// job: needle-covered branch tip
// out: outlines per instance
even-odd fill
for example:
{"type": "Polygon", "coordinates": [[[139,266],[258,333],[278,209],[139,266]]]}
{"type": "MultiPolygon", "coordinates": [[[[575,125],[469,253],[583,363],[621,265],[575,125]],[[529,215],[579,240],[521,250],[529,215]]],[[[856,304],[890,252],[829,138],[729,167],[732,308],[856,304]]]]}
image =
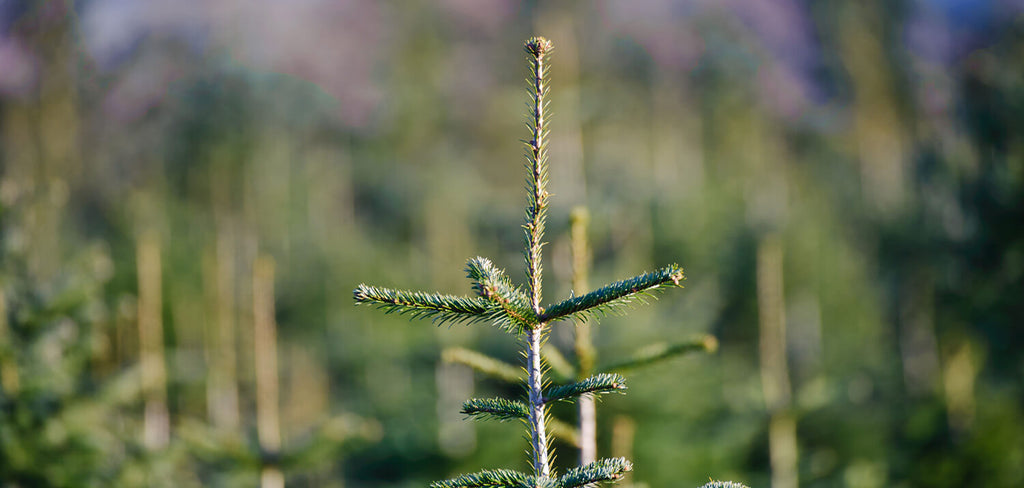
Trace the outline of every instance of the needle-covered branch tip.
{"type": "Polygon", "coordinates": [[[551,41],[541,36],[536,36],[528,39],[524,44],[525,51],[532,56],[539,57],[543,56],[553,50],[553,45],[551,41]]]}

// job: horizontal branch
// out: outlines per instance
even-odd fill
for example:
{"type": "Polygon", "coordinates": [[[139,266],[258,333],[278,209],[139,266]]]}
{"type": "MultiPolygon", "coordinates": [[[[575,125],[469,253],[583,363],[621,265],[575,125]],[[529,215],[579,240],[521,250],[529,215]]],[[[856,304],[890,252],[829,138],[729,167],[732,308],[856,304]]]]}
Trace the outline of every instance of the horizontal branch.
{"type": "Polygon", "coordinates": [[[626,359],[598,368],[601,372],[623,372],[635,368],[649,365],[691,352],[713,352],[717,350],[718,344],[717,339],[710,335],[700,337],[676,343],[656,343],[643,347],[626,359]]]}
{"type": "Polygon", "coordinates": [[[551,388],[546,394],[544,400],[545,403],[564,400],[570,400],[586,394],[599,394],[604,393],[619,392],[626,389],[625,382],[625,378],[617,374],[602,373],[571,384],[551,388]]]}
{"type": "Polygon", "coordinates": [[[381,288],[360,284],[353,292],[356,303],[376,305],[387,313],[395,313],[409,315],[413,318],[428,318],[438,325],[446,323],[472,323],[490,320],[492,313],[484,299],[476,298],[381,288]]]}
{"type": "Polygon", "coordinates": [[[549,307],[541,314],[540,322],[548,322],[558,320],[571,316],[581,321],[617,312],[635,300],[643,301],[643,296],[652,296],[651,293],[666,286],[680,286],[680,281],[684,279],[683,270],[677,265],[672,265],[654,272],[646,273],[635,277],[610,284],[587,294],[570,298],[549,307]]]}
{"type": "Polygon", "coordinates": [[[625,473],[632,470],[632,464],[624,458],[605,458],[583,466],[571,469],[558,479],[558,486],[564,488],[572,488],[584,486],[594,483],[605,481],[616,481],[623,477],[625,473]]]}
{"type": "Polygon", "coordinates": [[[497,469],[493,470],[486,470],[475,473],[461,475],[452,479],[432,482],[430,488],[496,488],[500,487],[517,488],[532,488],[536,485],[534,476],[516,471],[504,469],[497,469]]]}
{"type": "Polygon", "coordinates": [[[526,405],[520,402],[499,398],[482,399],[478,398],[474,398],[465,401],[462,408],[461,413],[477,419],[496,419],[502,421],[517,419],[527,419],[530,414],[526,405]]]}
{"type": "Polygon", "coordinates": [[[442,353],[442,361],[466,365],[478,372],[509,383],[520,383],[524,381],[524,373],[523,369],[475,351],[458,347],[446,348],[442,353]]]}

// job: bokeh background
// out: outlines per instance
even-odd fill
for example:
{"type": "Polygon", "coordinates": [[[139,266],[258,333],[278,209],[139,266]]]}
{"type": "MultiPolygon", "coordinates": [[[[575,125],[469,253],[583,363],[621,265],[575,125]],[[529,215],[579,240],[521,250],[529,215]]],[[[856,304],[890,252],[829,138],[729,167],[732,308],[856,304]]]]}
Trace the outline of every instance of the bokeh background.
{"type": "MultiPolygon", "coordinates": [[[[1024,487],[1024,15],[1024,1],[1004,0],[469,1],[2,0],[0,14],[0,482],[4,486],[250,486],[283,478],[288,486],[412,487],[479,468],[528,468],[521,425],[466,422],[457,411],[466,397],[517,394],[516,389],[440,360],[443,348],[460,345],[517,364],[517,343],[488,326],[437,327],[353,306],[351,290],[359,283],[470,294],[462,267],[474,255],[488,256],[522,283],[523,153],[527,65],[521,42],[535,33],[553,39],[551,191],[545,285],[549,302],[570,294],[568,212],[577,205],[589,208],[594,285],[677,261],[687,269],[687,285],[624,317],[607,317],[592,329],[601,358],[611,360],[646,344],[710,333],[720,340],[718,353],[687,355],[631,372],[629,393],[598,404],[600,455],[629,455],[637,465],[627,484],[696,487],[713,477],[764,487],[905,487],[1024,487]]],[[[572,324],[557,326],[551,342],[572,358],[572,324]]],[[[559,467],[574,465],[574,448],[557,441],[559,467]]]]}

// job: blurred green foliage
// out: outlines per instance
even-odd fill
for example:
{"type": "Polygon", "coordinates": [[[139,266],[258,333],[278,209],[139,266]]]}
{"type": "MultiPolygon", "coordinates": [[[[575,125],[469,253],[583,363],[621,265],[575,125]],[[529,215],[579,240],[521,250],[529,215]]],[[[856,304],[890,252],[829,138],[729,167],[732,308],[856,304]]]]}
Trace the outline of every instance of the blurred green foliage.
{"type": "MultiPolygon", "coordinates": [[[[445,331],[351,307],[350,290],[361,281],[464,294],[463,262],[474,255],[490,255],[501,268],[519,269],[521,242],[522,39],[537,33],[555,41],[547,290],[562,297],[569,293],[568,211],[578,204],[590,208],[595,282],[610,282],[668,261],[686,267],[687,289],[624,318],[609,317],[594,328],[594,341],[606,357],[623,357],[641,345],[709,332],[720,339],[720,352],[652,366],[599,408],[599,451],[634,459],[633,482],[698,486],[712,477],[769,486],[768,420],[759,373],[757,247],[764,235],[779,236],[782,249],[788,356],[802,486],[1024,486],[1024,186],[1024,20],[1013,2],[900,1],[572,2],[371,2],[157,2],[60,0],[0,2],[0,191],[4,325],[0,332],[0,484],[15,486],[252,486],[261,466],[279,463],[289,486],[410,486],[488,467],[526,468],[524,445],[502,443],[518,425],[472,424],[452,413],[467,396],[507,396],[506,388],[439,360],[443,347],[467,347],[514,364],[520,360],[500,332],[456,325],[445,331]],[[137,242],[146,231],[159,237],[162,278],[162,320],[170,442],[157,450],[142,443],[144,401],[139,389],[137,242]],[[258,255],[274,258],[283,452],[308,453],[283,461],[260,451],[256,436],[252,264],[258,255]],[[234,353],[237,425],[218,423],[210,372],[226,346],[234,353]],[[235,331],[227,345],[213,338],[220,330],[235,331]]],[[[571,352],[572,335],[554,335],[551,343],[571,352]]]]}

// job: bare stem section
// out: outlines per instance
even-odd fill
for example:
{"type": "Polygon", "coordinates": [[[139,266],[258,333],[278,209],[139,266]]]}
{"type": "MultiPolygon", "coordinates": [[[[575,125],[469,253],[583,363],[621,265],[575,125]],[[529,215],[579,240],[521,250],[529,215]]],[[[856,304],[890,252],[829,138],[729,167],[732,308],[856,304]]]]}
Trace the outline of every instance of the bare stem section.
{"type": "Polygon", "coordinates": [[[529,391],[531,440],[534,456],[534,464],[535,474],[539,477],[549,477],[550,471],[546,425],[546,420],[542,387],[543,383],[540,352],[543,340],[543,335],[545,331],[543,327],[538,327],[529,331],[528,363],[529,377],[529,391]]]}
{"type": "MultiPolygon", "coordinates": [[[[585,207],[576,207],[570,214],[570,233],[572,264],[572,291],[577,294],[585,294],[588,290],[588,279],[590,264],[590,254],[587,233],[589,214],[585,207]]],[[[593,395],[579,397],[580,465],[586,465],[597,461],[596,436],[596,410],[595,399],[593,395]]],[[[591,338],[590,325],[578,321],[575,328],[575,350],[579,364],[577,379],[582,380],[593,374],[595,359],[595,349],[591,338]]]]}
{"type": "Polygon", "coordinates": [[[161,255],[159,239],[155,231],[143,231],[137,245],[137,268],[139,287],[138,314],[139,341],[143,396],[145,400],[144,435],[143,443],[146,447],[152,449],[161,449],[169,443],[170,427],[166,388],[167,376],[164,352],[162,314],[162,284],[161,255]]]}
{"type": "Polygon", "coordinates": [[[763,238],[758,246],[757,269],[758,298],[760,321],[760,358],[763,389],[766,407],[771,416],[769,430],[769,447],[772,472],[772,488],[794,488],[798,486],[798,445],[796,435],[796,423],[791,410],[791,389],[786,354],[786,326],[783,278],[783,248],[779,235],[770,235],[763,238]]]}
{"type": "MultiPolygon", "coordinates": [[[[274,300],[274,261],[268,257],[258,257],[253,266],[254,345],[256,361],[256,388],[257,432],[260,449],[265,452],[278,455],[282,447],[282,439],[280,427],[277,340],[274,300]]],[[[261,472],[261,488],[284,488],[284,475],[277,465],[268,464],[263,466],[261,472]]]]}

